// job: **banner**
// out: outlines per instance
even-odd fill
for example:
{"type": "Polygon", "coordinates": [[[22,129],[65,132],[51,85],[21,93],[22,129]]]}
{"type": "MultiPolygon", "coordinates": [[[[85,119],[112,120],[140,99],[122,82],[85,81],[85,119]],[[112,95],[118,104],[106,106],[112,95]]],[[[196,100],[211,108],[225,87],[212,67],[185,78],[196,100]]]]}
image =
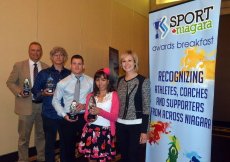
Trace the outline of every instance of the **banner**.
{"type": "Polygon", "coordinates": [[[215,66],[220,8],[220,0],[198,0],[191,1],[150,13],[149,18],[149,37],[150,43],[149,47],[151,94],[151,119],[149,129],[149,140],[147,144],[146,157],[146,162],[210,162],[211,154],[212,119],[213,113],[214,84],[215,78],[215,66]]]}

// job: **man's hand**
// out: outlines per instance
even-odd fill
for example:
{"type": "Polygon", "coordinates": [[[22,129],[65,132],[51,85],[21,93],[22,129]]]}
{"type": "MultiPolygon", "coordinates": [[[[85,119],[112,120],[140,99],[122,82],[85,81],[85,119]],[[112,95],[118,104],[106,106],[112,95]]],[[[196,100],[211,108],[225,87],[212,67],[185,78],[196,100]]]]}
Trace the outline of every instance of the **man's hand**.
{"type": "Polygon", "coordinates": [[[47,88],[42,91],[42,96],[53,96],[54,92],[50,93],[50,91],[49,93],[47,88]]]}
{"type": "Polygon", "coordinates": [[[68,115],[66,115],[65,114],[64,119],[70,122],[75,122],[79,119],[77,118],[74,120],[70,119],[68,115]]]}
{"type": "Polygon", "coordinates": [[[29,95],[25,95],[22,90],[18,95],[20,97],[24,98],[29,97],[29,95]]]}

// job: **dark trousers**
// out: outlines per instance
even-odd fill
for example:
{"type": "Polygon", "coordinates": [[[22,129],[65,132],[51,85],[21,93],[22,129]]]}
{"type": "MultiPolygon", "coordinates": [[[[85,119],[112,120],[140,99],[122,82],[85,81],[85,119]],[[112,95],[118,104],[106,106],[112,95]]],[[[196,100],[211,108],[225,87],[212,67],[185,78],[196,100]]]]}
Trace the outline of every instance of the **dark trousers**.
{"type": "Polygon", "coordinates": [[[140,152],[139,150],[140,146],[139,142],[140,138],[140,124],[132,125],[128,125],[117,123],[117,136],[118,148],[121,154],[121,162],[140,162],[139,160],[140,152]]]}
{"type": "Polygon", "coordinates": [[[63,135],[60,125],[61,124],[61,120],[65,120],[63,119],[51,119],[44,116],[43,117],[43,127],[45,135],[45,158],[46,162],[55,162],[55,147],[57,135],[57,131],[59,133],[60,141],[60,158],[61,162],[68,162],[64,160],[64,145],[62,140],[61,140],[63,135]]]}
{"type": "Polygon", "coordinates": [[[78,114],[78,120],[76,122],[72,122],[72,123],[65,120],[64,119],[61,123],[61,126],[63,133],[62,139],[64,143],[65,151],[66,162],[76,162],[76,160],[75,155],[76,143],[80,141],[81,133],[82,135],[82,130],[86,122],[85,122],[84,118],[84,114],[80,114],[79,116],[78,114]]]}

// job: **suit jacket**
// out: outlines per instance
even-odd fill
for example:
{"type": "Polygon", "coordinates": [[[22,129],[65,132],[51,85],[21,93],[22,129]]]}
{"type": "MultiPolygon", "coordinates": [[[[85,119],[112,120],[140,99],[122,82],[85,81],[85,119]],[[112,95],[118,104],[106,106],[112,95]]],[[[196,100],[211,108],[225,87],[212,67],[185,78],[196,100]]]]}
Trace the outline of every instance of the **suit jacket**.
{"type": "MultiPolygon", "coordinates": [[[[19,97],[18,94],[22,91],[24,82],[26,78],[28,78],[30,82],[30,76],[29,59],[23,61],[15,63],[13,67],[13,69],[6,83],[8,87],[12,92],[15,96],[15,113],[19,115],[31,115],[32,111],[32,98],[31,94],[33,93],[30,93],[29,97],[23,98],[24,97],[19,97]]],[[[48,65],[40,61],[42,69],[48,68],[48,65]]],[[[29,85],[31,86],[31,84],[29,85]]],[[[33,87],[29,87],[31,88],[33,87]]]]}

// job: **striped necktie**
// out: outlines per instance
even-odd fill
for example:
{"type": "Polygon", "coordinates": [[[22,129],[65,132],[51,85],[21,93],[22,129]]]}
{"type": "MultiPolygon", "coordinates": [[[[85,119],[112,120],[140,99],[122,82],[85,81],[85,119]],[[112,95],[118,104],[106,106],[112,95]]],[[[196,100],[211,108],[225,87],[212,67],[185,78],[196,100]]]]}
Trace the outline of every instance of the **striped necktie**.
{"type": "Polygon", "coordinates": [[[80,94],[80,77],[82,76],[76,76],[77,80],[75,86],[74,99],[77,103],[79,102],[80,94]]]}
{"type": "Polygon", "coordinates": [[[38,68],[37,63],[34,63],[33,78],[34,76],[33,80],[34,78],[34,82],[38,73],[38,68]]]}

